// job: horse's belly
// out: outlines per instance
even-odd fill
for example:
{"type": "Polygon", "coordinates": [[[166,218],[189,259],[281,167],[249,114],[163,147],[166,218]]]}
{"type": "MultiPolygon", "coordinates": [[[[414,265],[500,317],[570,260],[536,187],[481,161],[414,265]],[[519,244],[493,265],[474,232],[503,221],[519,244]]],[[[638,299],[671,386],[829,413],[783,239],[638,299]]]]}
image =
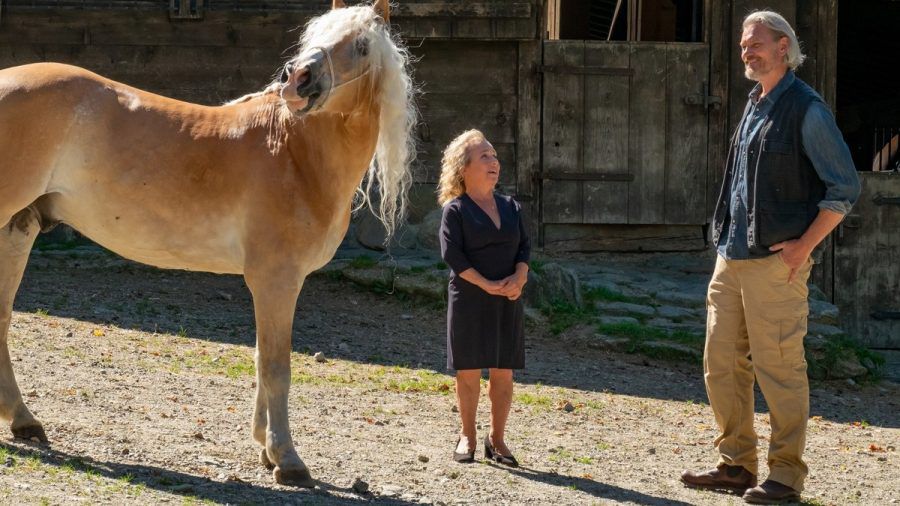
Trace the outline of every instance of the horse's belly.
{"type": "Polygon", "coordinates": [[[140,208],[130,208],[126,205],[116,207],[100,204],[96,200],[92,205],[85,206],[59,199],[54,204],[52,213],[55,218],[71,226],[100,245],[126,258],[142,263],[162,268],[210,272],[239,274],[243,272],[243,252],[237,228],[229,225],[225,219],[215,220],[205,220],[187,217],[177,222],[142,212],[140,208]]]}

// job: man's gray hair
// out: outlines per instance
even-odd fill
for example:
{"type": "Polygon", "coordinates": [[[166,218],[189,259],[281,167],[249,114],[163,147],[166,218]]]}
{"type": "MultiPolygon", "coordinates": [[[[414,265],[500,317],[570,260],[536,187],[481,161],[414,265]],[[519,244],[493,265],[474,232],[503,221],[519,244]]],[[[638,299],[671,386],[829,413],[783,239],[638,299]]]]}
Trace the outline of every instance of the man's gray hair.
{"type": "Polygon", "coordinates": [[[783,16],[773,11],[762,10],[753,12],[746,16],[743,21],[742,28],[746,29],[749,25],[760,24],[774,32],[777,40],[785,36],[788,40],[788,48],[785,57],[785,62],[793,71],[802,64],[806,57],[801,51],[799,42],[793,29],[783,16]]]}

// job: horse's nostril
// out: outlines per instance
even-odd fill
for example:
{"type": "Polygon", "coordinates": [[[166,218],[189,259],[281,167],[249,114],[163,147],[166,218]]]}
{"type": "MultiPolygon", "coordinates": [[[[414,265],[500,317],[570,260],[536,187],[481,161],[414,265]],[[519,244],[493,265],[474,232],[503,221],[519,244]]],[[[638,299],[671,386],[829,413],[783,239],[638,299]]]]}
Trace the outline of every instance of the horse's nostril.
{"type": "Polygon", "coordinates": [[[287,68],[284,68],[280,77],[280,82],[282,83],[286,83],[289,79],[289,74],[287,68]]]}

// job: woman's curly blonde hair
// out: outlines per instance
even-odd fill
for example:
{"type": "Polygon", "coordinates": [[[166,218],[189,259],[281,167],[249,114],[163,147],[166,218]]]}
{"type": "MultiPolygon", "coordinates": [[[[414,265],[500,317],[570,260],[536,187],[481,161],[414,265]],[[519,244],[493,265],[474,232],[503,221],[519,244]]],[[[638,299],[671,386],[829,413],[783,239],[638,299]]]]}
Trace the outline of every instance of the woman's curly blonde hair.
{"type": "Polygon", "coordinates": [[[469,156],[468,147],[486,140],[483,133],[476,129],[470,129],[460,134],[448,144],[443,153],[441,174],[437,190],[438,198],[438,203],[442,206],[453,199],[463,194],[466,190],[461,170],[469,163],[469,156]]]}

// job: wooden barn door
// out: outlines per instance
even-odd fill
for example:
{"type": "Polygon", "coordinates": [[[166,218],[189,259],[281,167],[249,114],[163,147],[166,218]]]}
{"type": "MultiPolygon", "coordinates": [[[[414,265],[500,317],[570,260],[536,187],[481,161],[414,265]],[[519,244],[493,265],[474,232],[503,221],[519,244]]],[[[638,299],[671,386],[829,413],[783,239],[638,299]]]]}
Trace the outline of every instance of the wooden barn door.
{"type": "Polygon", "coordinates": [[[542,223],[579,224],[706,224],[708,120],[710,107],[719,107],[719,99],[709,96],[709,45],[701,43],[605,42],[572,40],[544,40],[543,52],[542,205],[542,223]]]}
{"type": "Polygon", "coordinates": [[[850,335],[859,339],[861,343],[871,348],[900,350],[900,175],[893,172],[859,172],[862,188],[862,193],[851,214],[847,216],[836,232],[834,254],[834,302],[841,310],[843,327],[850,335]]]}

